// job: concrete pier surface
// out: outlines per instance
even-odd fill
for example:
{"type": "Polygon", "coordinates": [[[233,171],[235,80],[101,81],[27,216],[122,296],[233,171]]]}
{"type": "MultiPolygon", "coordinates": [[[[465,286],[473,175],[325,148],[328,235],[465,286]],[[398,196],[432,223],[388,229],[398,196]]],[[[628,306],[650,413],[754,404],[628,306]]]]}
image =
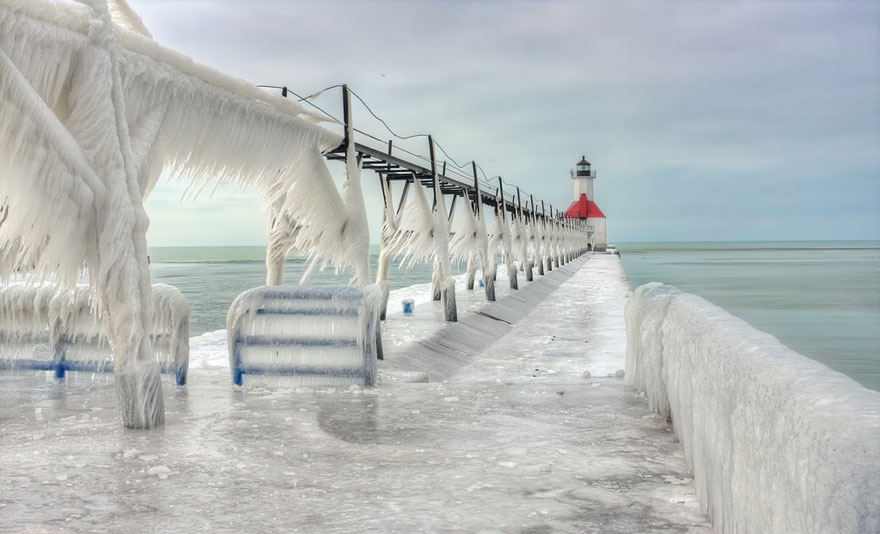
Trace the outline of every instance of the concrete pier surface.
{"type": "Polygon", "coordinates": [[[60,384],[35,376],[0,376],[0,532],[174,532],[712,532],[696,500],[684,455],[669,425],[648,411],[646,401],[625,387],[615,372],[624,368],[625,331],[622,307],[630,290],[617,256],[591,253],[529,284],[521,280],[519,292],[499,292],[498,303],[486,304],[478,292],[459,291],[460,323],[443,325],[441,303],[417,301],[415,316],[404,317],[392,302],[384,336],[387,353],[380,372],[381,384],[373,388],[232,388],[226,367],[222,332],[194,338],[190,384],[185,388],[165,387],[166,426],[156,431],[125,430],[119,421],[112,381],[77,378],[60,384]]]}

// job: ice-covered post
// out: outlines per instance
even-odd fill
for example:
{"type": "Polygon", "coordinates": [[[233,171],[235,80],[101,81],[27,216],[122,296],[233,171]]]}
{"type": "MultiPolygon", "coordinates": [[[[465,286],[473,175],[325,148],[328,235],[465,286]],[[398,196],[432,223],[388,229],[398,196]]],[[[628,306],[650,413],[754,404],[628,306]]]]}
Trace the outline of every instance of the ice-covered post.
{"type": "Polygon", "coordinates": [[[433,210],[433,240],[435,252],[434,257],[434,272],[432,277],[435,287],[439,287],[444,307],[446,321],[453,322],[457,321],[457,312],[455,292],[455,282],[451,274],[449,247],[449,239],[448,216],[437,172],[433,138],[429,134],[428,139],[434,195],[433,210]]]}
{"type": "Polygon", "coordinates": [[[542,199],[542,218],[543,240],[542,249],[544,258],[541,260],[547,262],[545,267],[547,272],[551,272],[553,269],[551,241],[552,237],[552,230],[548,221],[544,202],[542,199]]]}
{"type": "Polygon", "coordinates": [[[283,281],[283,272],[285,257],[292,248],[297,235],[297,229],[290,230],[296,226],[291,223],[290,216],[283,209],[287,193],[283,193],[271,205],[269,211],[268,234],[268,242],[265,261],[267,270],[266,285],[273,286],[281,285],[283,281]]]}
{"type": "Polygon", "coordinates": [[[149,334],[152,326],[152,293],[147,256],[146,233],[149,220],[144,209],[126,119],[122,81],[119,65],[119,49],[106,1],[90,0],[86,3],[102,18],[102,24],[93,27],[92,44],[97,50],[80,56],[77,71],[101,82],[71,90],[68,96],[68,105],[73,115],[88,113],[90,127],[85,131],[78,129],[71,130],[105,188],[103,199],[96,201],[98,234],[97,238],[98,268],[94,281],[99,288],[109,342],[113,351],[116,392],[124,425],[130,428],[151,428],[164,424],[164,404],[159,365],[154,357],[149,334]]]}
{"type": "Polygon", "coordinates": [[[518,214],[520,223],[522,227],[521,238],[523,241],[522,247],[523,253],[523,261],[525,266],[526,281],[533,281],[533,276],[532,261],[529,252],[529,237],[530,231],[526,228],[528,221],[524,216],[522,204],[520,188],[517,187],[518,214]]]}
{"type": "Polygon", "coordinates": [[[538,274],[542,276],[544,275],[544,266],[543,257],[541,251],[542,232],[540,227],[536,210],[536,205],[532,194],[530,196],[530,201],[531,209],[530,216],[533,229],[533,235],[534,247],[533,252],[537,265],[538,274]]]}
{"type": "Polygon", "coordinates": [[[509,277],[509,285],[511,289],[518,289],[517,271],[512,256],[512,250],[509,233],[507,230],[506,213],[506,202],[504,198],[503,187],[503,180],[499,176],[500,212],[501,216],[502,238],[502,243],[505,260],[506,269],[509,277]]]}
{"type": "Polygon", "coordinates": [[[563,264],[559,261],[560,237],[560,227],[556,215],[556,211],[550,204],[550,221],[552,228],[552,247],[551,256],[554,268],[560,268],[563,264]]]}
{"type": "Polygon", "coordinates": [[[390,180],[380,174],[379,178],[383,196],[383,220],[380,237],[380,250],[377,267],[376,278],[376,282],[382,292],[382,302],[380,314],[380,320],[385,320],[386,316],[388,299],[390,291],[389,278],[390,265],[391,261],[390,244],[391,239],[396,231],[396,219],[393,207],[393,200],[391,197],[391,191],[390,180]]]}
{"type": "Polygon", "coordinates": [[[482,193],[481,193],[476,163],[472,161],[472,168],[474,180],[474,202],[473,209],[478,220],[477,253],[479,257],[486,297],[487,301],[495,301],[495,272],[487,273],[490,265],[494,266],[494,262],[489,262],[488,241],[488,235],[483,210],[482,193]]]}
{"type": "Polygon", "coordinates": [[[560,265],[564,265],[567,263],[566,248],[566,224],[563,217],[563,213],[557,209],[557,219],[559,227],[559,259],[560,265]]]}
{"type": "Polygon", "coordinates": [[[567,225],[564,219],[561,211],[557,211],[558,224],[560,229],[559,236],[559,245],[560,265],[565,265],[567,262],[567,225]]]}
{"type": "MultiPolygon", "coordinates": [[[[403,207],[409,188],[409,181],[406,182],[401,197],[399,209],[395,212],[390,179],[380,173],[379,178],[383,196],[383,221],[380,236],[380,250],[377,267],[376,282],[382,292],[382,301],[380,315],[380,320],[386,320],[388,299],[390,294],[389,275],[391,260],[391,242],[398,229],[398,219],[400,211],[403,207]]],[[[388,156],[392,154],[393,143],[389,139],[388,146],[388,156]]]]}
{"type": "Polygon", "coordinates": [[[570,260],[568,253],[568,233],[569,227],[561,210],[559,213],[559,225],[562,230],[559,234],[560,236],[560,245],[559,249],[562,254],[562,263],[563,265],[567,264],[570,260]]]}

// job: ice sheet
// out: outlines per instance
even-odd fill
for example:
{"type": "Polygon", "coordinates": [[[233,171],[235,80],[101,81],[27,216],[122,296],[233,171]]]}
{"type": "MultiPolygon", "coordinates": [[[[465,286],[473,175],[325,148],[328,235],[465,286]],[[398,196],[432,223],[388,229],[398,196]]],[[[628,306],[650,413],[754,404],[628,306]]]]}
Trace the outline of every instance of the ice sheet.
{"type": "MultiPolygon", "coordinates": [[[[126,431],[113,421],[115,398],[109,386],[90,386],[89,390],[46,384],[0,383],[0,466],[0,507],[4,525],[31,532],[62,526],[70,530],[139,531],[145,524],[157,531],[249,531],[257,524],[262,532],[605,532],[710,532],[699,509],[680,446],[661,417],[646,412],[643,400],[627,392],[618,378],[582,379],[583,368],[615,367],[621,362],[621,339],[602,348],[597,328],[621,329],[622,295],[611,296],[624,280],[615,256],[593,256],[549,298],[556,299],[575,293],[598,302],[571,300],[579,308],[592,307],[589,315],[573,313],[550,317],[542,307],[526,318],[558,332],[578,332],[598,344],[594,353],[566,366],[563,345],[574,355],[584,340],[558,335],[559,352],[524,363],[517,358],[532,357],[525,346],[508,360],[511,367],[498,369],[498,381],[460,378],[447,383],[383,383],[375,388],[231,389],[227,369],[210,367],[211,353],[226,347],[214,332],[192,339],[193,367],[189,388],[166,392],[166,428],[151,432],[126,431]],[[559,372],[535,377],[521,375],[533,363],[559,372]]],[[[444,328],[441,304],[430,301],[430,285],[407,290],[419,298],[415,318],[438,315],[432,328],[444,328]]],[[[498,351],[482,363],[486,370],[502,364],[502,351],[531,341],[535,332],[527,328],[499,341],[498,351]]],[[[480,291],[461,293],[460,302],[472,295],[484,299],[480,291]]],[[[547,345],[533,345],[540,353],[547,345]]]]}

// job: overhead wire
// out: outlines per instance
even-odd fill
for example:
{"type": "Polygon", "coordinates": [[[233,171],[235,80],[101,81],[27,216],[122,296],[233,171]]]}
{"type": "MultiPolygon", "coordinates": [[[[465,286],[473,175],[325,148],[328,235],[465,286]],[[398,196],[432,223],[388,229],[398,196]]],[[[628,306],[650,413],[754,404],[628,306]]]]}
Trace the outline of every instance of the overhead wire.
{"type": "MultiPolygon", "coordinates": [[[[338,123],[342,123],[342,121],[317,105],[306,97],[303,97],[291,90],[286,86],[262,85],[257,85],[257,87],[262,88],[280,89],[282,92],[282,96],[286,97],[286,93],[290,93],[298,98],[297,102],[305,102],[326,115],[338,123]]],[[[319,94],[325,90],[323,90],[316,94],[319,94]]]]}
{"type": "MultiPolygon", "coordinates": [[[[449,173],[453,173],[465,179],[470,180],[474,177],[459,171],[470,165],[474,165],[482,176],[481,183],[489,191],[493,186],[492,181],[496,179],[503,180],[500,176],[489,178],[484,169],[473,161],[461,164],[450,155],[439,142],[432,138],[434,144],[453,166],[446,169],[449,173]]],[[[343,87],[343,84],[334,84],[314,93],[304,97],[284,86],[264,85],[258,85],[258,87],[265,88],[280,89],[284,97],[289,92],[298,98],[297,102],[304,102],[313,107],[337,123],[342,123],[342,121],[313,102],[318,97],[325,92],[332,89],[343,87]]],[[[406,140],[418,138],[429,138],[429,134],[420,133],[409,135],[402,135],[394,131],[386,121],[377,115],[361,96],[349,87],[349,91],[359,101],[373,118],[380,122],[391,135],[400,140],[406,140]]],[[[395,149],[430,163],[430,158],[395,145],[395,149]]],[[[384,144],[385,140],[358,129],[353,129],[358,133],[384,144]]],[[[516,204],[516,196],[512,192],[504,195],[506,202],[508,196],[512,204],[516,204]]]]}

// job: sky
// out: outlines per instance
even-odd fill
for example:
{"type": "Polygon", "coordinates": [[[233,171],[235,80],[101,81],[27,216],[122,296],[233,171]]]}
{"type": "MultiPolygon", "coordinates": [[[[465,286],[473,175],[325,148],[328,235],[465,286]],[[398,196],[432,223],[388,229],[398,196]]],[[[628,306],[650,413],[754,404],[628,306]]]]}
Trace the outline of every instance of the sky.
{"type": "MultiPolygon", "coordinates": [[[[129,0],[157,41],[221,71],[257,84],[285,85],[302,96],[344,82],[399,134],[429,133],[460,163],[476,160],[485,171],[563,210],[574,200],[569,171],[584,154],[597,172],[595,199],[607,217],[609,242],[880,239],[880,4],[873,2],[535,2],[207,1],[129,0]]],[[[152,223],[147,237],[151,246],[265,244],[266,217],[254,192],[228,189],[185,200],[183,186],[167,176],[145,204],[152,223]]],[[[373,243],[377,239],[382,204],[377,175],[363,173],[373,243]]],[[[354,126],[384,139],[391,135],[358,104],[353,111],[354,126]]],[[[337,114],[342,96],[337,88],[321,95],[315,103],[337,114]]],[[[420,137],[403,146],[425,154],[428,143],[420,137]]]]}

